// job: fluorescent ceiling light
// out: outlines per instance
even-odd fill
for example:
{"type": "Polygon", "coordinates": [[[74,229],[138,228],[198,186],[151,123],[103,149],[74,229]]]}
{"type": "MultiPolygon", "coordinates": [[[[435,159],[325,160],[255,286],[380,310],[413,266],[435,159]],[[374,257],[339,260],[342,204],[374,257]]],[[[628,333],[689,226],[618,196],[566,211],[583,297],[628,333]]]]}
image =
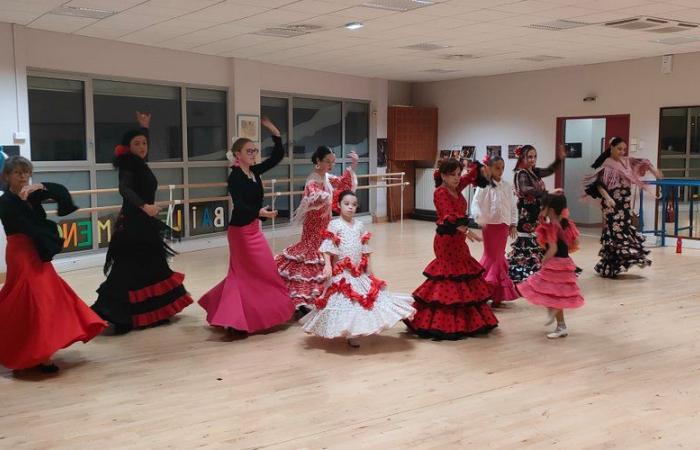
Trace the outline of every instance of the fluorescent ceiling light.
{"type": "Polygon", "coordinates": [[[354,30],[362,28],[364,26],[363,23],[359,22],[349,22],[351,23],[347,23],[344,27],[350,30],[354,30]]]}

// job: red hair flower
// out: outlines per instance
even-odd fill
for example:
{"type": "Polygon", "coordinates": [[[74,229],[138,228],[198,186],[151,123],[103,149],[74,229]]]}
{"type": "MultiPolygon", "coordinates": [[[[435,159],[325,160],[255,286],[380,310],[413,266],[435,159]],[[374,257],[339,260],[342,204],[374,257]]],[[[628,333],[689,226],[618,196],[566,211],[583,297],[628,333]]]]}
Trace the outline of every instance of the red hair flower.
{"type": "Polygon", "coordinates": [[[115,147],[115,149],[114,153],[116,157],[118,157],[126,154],[130,151],[128,147],[120,144],[115,147]]]}
{"type": "Polygon", "coordinates": [[[520,158],[522,155],[522,150],[523,146],[522,145],[518,145],[520,146],[517,146],[514,152],[514,153],[517,158],[520,158]]]}
{"type": "Polygon", "coordinates": [[[486,154],[483,159],[482,161],[484,165],[488,166],[491,159],[491,155],[487,154],[486,154]]]}
{"type": "Polygon", "coordinates": [[[433,174],[433,179],[437,181],[440,177],[440,170],[436,168],[433,174]]]}

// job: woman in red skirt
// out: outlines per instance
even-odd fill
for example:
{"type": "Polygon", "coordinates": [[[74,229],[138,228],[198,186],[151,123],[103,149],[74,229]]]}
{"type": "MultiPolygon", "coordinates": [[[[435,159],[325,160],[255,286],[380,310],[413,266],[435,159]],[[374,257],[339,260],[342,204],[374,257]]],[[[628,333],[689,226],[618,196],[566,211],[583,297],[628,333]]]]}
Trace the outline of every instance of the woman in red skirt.
{"type": "Polygon", "coordinates": [[[413,292],[417,312],[413,319],[406,323],[411,330],[421,337],[454,340],[481,333],[486,333],[498,325],[498,321],[486,301],[492,298],[492,286],[484,280],[484,269],[471,255],[465,240],[476,241],[482,240],[467,228],[468,220],[466,216],[467,202],[460,192],[469,185],[487,185],[481,174],[488,174],[488,169],[476,163],[471,164],[467,173],[461,176],[463,168],[458,160],[451,158],[441,162],[439,168],[435,173],[436,189],[434,193],[434,202],[438,217],[436,235],[434,239],[434,250],[436,258],[427,266],[423,273],[428,279],[413,292]]]}
{"type": "Polygon", "coordinates": [[[228,238],[230,254],[228,275],[223,280],[209,291],[198,301],[206,311],[208,324],[223,327],[236,332],[251,333],[271,328],[288,321],[292,318],[295,308],[286,285],[279,274],[270,248],[261,230],[260,220],[275,217],[277,212],[263,206],[264,193],[261,175],[276,166],[283,159],[285,151],[279,131],[267,118],[263,118],[261,124],[270,130],[275,146],[271,156],[259,164],[254,163],[259,150],[252,141],[246,138],[239,138],[234,142],[231,151],[236,160],[228,180],[228,188],[233,205],[228,231],[228,238]]]}
{"type": "Polygon", "coordinates": [[[20,156],[13,156],[5,162],[1,176],[7,183],[8,190],[0,198],[0,215],[7,237],[6,259],[7,263],[7,277],[0,293],[0,365],[16,370],[37,367],[44,373],[55,373],[59,368],[50,361],[54,353],[78,341],[86,342],[102,332],[106,325],[75,293],[55,271],[50,260],[63,249],[63,241],[60,237],[55,223],[47,219],[41,202],[50,198],[58,202],[58,214],[63,217],[77,210],[67,190],[61,185],[50,183],[28,185],[33,169],[30,161],[20,156]]]}

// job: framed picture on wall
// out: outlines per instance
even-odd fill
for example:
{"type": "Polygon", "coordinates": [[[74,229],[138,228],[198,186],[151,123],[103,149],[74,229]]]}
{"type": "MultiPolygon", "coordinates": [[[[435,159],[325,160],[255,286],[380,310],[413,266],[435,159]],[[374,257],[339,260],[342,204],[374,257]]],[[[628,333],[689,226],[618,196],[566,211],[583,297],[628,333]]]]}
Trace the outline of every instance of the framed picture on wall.
{"type": "Polygon", "coordinates": [[[239,114],[237,117],[237,138],[245,138],[249,139],[254,142],[260,142],[260,131],[259,116],[255,115],[251,115],[239,114]]]}
{"type": "Polygon", "coordinates": [[[462,146],[460,153],[460,159],[463,160],[468,160],[473,159],[475,154],[476,148],[475,146],[462,146]]]}
{"type": "Polygon", "coordinates": [[[387,138],[377,138],[377,167],[386,167],[387,165],[386,153],[387,147],[387,138]]]}
{"type": "Polygon", "coordinates": [[[517,159],[517,157],[515,153],[516,149],[522,145],[508,145],[508,159],[517,159]]]}
{"type": "Polygon", "coordinates": [[[502,154],[502,146],[491,145],[486,147],[487,149],[487,155],[490,157],[497,156],[501,156],[502,154]]]}
{"type": "Polygon", "coordinates": [[[567,158],[582,158],[582,143],[567,143],[565,144],[566,150],[566,154],[567,158]]]}

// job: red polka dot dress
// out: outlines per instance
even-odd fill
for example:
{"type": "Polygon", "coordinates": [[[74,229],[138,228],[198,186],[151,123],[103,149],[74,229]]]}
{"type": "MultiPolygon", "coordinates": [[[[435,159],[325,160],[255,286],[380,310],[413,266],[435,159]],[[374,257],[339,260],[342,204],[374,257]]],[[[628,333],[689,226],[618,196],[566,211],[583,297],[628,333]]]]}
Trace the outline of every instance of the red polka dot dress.
{"type": "Polygon", "coordinates": [[[492,295],[492,286],[484,280],[484,269],[471,255],[466,242],[466,235],[456,228],[467,223],[467,203],[461,192],[467,185],[476,184],[478,172],[477,164],[473,164],[468,173],[462,177],[455,197],[443,184],[434,191],[434,202],[438,217],[436,234],[434,240],[434,250],[436,258],[429,263],[423,273],[427,279],[413,293],[417,312],[412,320],[406,322],[409,328],[421,337],[454,340],[481,333],[487,333],[498,325],[498,320],[487,303],[492,295]]]}

